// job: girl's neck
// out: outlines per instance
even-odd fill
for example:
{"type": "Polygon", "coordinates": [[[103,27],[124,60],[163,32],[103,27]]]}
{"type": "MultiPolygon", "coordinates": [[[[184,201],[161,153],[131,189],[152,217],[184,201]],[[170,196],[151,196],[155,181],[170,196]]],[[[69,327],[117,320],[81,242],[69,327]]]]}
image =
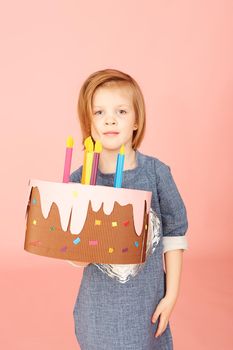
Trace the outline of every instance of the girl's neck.
{"type": "MultiPolygon", "coordinates": [[[[99,170],[103,173],[115,173],[116,170],[117,158],[119,151],[117,150],[115,151],[103,149],[101,153],[100,152],[99,165],[99,170]]],[[[132,149],[125,149],[124,170],[128,170],[133,169],[137,167],[136,154],[135,150],[131,148],[132,149]]]]}

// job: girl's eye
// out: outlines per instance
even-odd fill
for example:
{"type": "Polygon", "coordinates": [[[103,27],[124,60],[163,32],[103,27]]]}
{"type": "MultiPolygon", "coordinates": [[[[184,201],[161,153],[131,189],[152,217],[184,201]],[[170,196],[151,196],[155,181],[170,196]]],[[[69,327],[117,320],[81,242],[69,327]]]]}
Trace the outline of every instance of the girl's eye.
{"type": "MultiPolygon", "coordinates": [[[[94,112],[94,115],[101,115],[102,113],[102,111],[98,111],[94,112]]],[[[119,110],[120,114],[125,114],[128,113],[124,110],[119,110]]]]}

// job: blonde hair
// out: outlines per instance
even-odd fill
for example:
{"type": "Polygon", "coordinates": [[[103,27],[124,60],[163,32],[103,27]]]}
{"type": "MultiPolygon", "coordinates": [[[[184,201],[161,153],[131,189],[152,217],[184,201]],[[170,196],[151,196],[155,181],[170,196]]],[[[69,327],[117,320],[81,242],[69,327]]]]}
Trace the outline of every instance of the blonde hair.
{"type": "Polygon", "coordinates": [[[84,146],[84,140],[89,136],[91,136],[91,126],[92,104],[93,96],[95,92],[98,87],[108,86],[112,86],[114,84],[128,86],[132,91],[133,103],[137,125],[138,129],[133,131],[132,145],[133,149],[137,149],[141,143],[144,136],[146,124],[146,118],[145,103],[143,95],[141,90],[137,82],[129,75],[118,70],[112,69],[105,69],[93,73],[85,80],[80,90],[77,109],[78,109],[78,116],[82,133],[83,138],[82,143],[84,146]]]}

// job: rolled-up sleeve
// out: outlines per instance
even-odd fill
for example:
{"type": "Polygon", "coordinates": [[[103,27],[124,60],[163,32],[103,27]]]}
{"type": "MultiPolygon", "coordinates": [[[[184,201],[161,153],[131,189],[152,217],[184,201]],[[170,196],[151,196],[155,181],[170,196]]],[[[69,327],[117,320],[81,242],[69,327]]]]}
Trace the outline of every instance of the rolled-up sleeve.
{"type": "Polygon", "coordinates": [[[188,249],[188,245],[187,241],[186,234],[188,227],[187,211],[183,201],[173,178],[170,167],[164,163],[160,162],[159,166],[156,167],[156,172],[157,190],[159,201],[161,217],[162,224],[163,238],[163,253],[170,250],[181,249],[185,250],[188,249]]]}

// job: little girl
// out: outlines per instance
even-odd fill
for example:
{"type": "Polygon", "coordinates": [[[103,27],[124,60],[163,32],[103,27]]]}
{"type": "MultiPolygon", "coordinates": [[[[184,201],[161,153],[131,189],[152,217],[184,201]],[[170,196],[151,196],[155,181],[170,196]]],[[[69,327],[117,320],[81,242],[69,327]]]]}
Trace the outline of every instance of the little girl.
{"type": "MultiPolygon", "coordinates": [[[[85,265],[81,284],[73,312],[75,324],[75,334],[82,350],[173,350],[173,342],[169,322],[169,318],[176,302],[178,296],[182,264],[183,252],[187,247],[187,241],[185,236],[188,226],[186,209],[172,176],[170,167],[157,158],[143,154],[137,150],[144,136],[146,123],[144,98],[136,81],[129,75],[115,69],[105,69],[94,73],[87,78],[80,91],[78,106],[78,113],[83,139],[91,135],[93,141],[99,140],[103,147],[100,157],[96,185],[113,186],[117,155],[123,143],[125,148],[125,158],[122,187],[149,191],[153,192],[151,206],[161,222],[161,238],[152,254],[148,255],[146,260],[137,274],[125,283],[121,283],[104,272],[95,264],[87,264],[72,262],[77,265],[85,265]],[[163,256],[165,265],[165,271],[163,265],[163,256]]],[[[82,166],[71,174],[70,182],[81,182],[82,166]]]]}

